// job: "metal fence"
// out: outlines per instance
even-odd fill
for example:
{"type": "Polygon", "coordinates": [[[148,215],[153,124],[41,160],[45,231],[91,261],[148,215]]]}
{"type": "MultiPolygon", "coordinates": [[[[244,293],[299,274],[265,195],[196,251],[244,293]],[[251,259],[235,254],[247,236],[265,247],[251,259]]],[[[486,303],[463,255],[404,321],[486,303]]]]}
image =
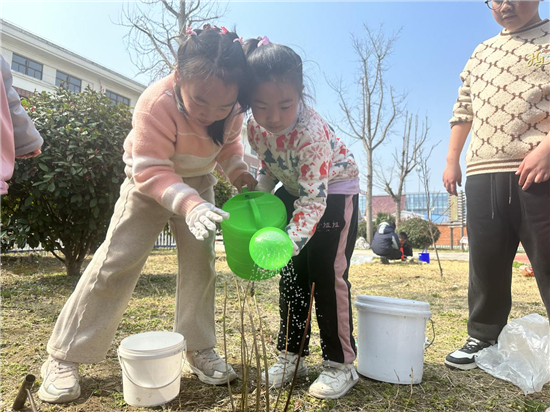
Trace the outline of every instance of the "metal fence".
{"type": "MultiPolygon", "coordinates": [[[[155,249],[159,248],[174,249],[176,248],[176,243],[174,238],[170,232],[168,226],[159,234],[159,235],[154,245],[155,249]]],[[[15,245],[14,249],[2,253],[6,254],[11,253],[17,253],[44,252],[43,247],[39,244],[37,247],[33,248],[28,245],[22,248],[20,248],[15,245]]]]}

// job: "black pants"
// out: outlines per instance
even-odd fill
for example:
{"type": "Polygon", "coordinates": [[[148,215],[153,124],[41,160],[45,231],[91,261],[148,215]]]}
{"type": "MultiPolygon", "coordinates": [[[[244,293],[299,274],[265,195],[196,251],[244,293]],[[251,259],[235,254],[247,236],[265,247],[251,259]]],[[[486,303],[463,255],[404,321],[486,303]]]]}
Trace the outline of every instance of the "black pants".
{"type": "Polygon", "coordinates": [[[541,296],[550,318],[550,181],[532,185],[526,192],[522,190],[514,173],[478,174],[467,178],[465,190],[467,199],[467,223],[469,246],[469,286],[468,299],[469,309],[468,332],[470,336],[486,341],[496,340],[502,329],[506,325],[511,308],[512,265],[520,240],[532,265],[541,296]]]}
{"type": "Polygon", "coordinates": [[[389,253],[382,256],[386,257],[392,260],[397,260],[397,259],[401,260],[402,256],[402,254],[401,250],[397,250],[393,249],[392,250],[388,252],[389,253]]]}
{"type": "MultiPolygon", "coordinates": [[[[325,360],[341,363],[352,363],[356,356],[356,348],[353,333],[352,310],[350,291],[351,285],[348,280],[348,272],[356,238],[358,219],[358,195],[329,195],[327,199],[327,208],[317,227],[315,234],[301,251],[281,273],[280,285],[280,329],[277,348],[281,351],[285,350],[286,335],[288,330],[288,352],[298,353],[307,318],[310,296],[311,284],[315,281],[315,307],[320,333],[322,353],[325,360]],[[290,303],[289,326],[286,322],[290,303]]],[[[289,222],[294,211],[294,203],[297,198],[289,194],[284,188],[280,188],[275,194],[285,203],[289,222]]],[[[309,355],[309,340],[311,329],[309,327],[302,355],[309,355]]]]}

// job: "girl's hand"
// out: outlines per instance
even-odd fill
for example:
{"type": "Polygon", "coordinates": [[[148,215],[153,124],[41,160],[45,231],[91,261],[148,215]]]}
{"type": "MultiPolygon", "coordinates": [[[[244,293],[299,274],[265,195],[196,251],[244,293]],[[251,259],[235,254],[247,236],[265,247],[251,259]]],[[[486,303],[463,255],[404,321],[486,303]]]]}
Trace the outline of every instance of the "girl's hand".
{"type": "Polygon", "coordinates": [[[532,183],[539,183],[547,181],[550,177],[550,138],[547,137],[531,152],[523,160],[515,174],[520,176],[519,179],[519,185],[522,186],[522,190],[526,191],[530,187],[532,183]]]}
{"type": "Polygon", "coordinates": [[[30,158],[35,157],[41,154],[41,149],[37,149],[37,150],[15,157],[18,159],[26,159],[30,158]]]}
{"type": "Polygon", "coordinates": [[[186,216],[186,222],[191,233],[195,236],[197,240],[202,241],[209,237],[209,231],[216,232],[216,223],[222,222],[225,219],[229,219],[229,213],[222,210],[207,202],[203,202],[193,208],[186,216]]]}
{"type": "Polygon", "coordinates": [[[241,194],[242,191],[242,187],[246,185],[249,191],[253,191],[258,183],[258,182],[250,173],[246,172],[245,172],[239,176],[234,182],[234,185],[241,194]]]}
{"type": "Polygon", "coordinates": [[[457,161],[456,163],[448,163],[444,171],[443,176],[443,180],[444,186],[448,193],[452,195],[457,195],[457,185],[461,186],[462,179],[462,175],[460,165],[457,161]]]}

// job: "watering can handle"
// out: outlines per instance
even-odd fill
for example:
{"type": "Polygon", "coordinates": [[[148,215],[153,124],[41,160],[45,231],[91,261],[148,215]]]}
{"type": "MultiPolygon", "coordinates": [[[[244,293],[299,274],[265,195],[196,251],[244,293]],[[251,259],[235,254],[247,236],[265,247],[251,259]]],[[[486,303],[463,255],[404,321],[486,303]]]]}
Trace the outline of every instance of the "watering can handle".
{"type": "MultiPolygon", "coordinates": [[[[255,224],[256,222],[257,229],[261,229],[263,226],[261,222],[261,218],[259,210],[254,200],[255,199],[249,198],[251,197],[246,196],[249,202],[254,218],[255,224]]],[[[242,193],[245,194],[249,193],[249,191],[247,188],[243,187],[242,189],[242,193]]]]}

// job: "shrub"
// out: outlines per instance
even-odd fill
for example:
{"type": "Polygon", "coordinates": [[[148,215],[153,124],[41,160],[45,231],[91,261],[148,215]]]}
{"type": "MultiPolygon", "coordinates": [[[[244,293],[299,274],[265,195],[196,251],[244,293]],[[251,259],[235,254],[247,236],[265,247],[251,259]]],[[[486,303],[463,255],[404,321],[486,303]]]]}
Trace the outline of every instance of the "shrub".
{"type": "Polygon", "coordinates": [[[429,228],[431,225],[434,235],[435,241],[439,240],[440,232],[434,223],[418,218],[413,218],[401,222],[398,231],[403,231],[407,233],[409,242],[413,248],[418,248],[422,249],[426,248],[432,244],[429,228]]]}
{"type": "Polygon", "coordinates": [[[225,203],[233,196],[234,192],[234,188],[230,182],[221,174],[214,170],[214,175],[217,177],[218,181],[214,187],[215,195],[215,207],[222,208],[225,203]]]}
{"type": "Polygon", "coordinates": [[[361,220],[358,225],[357,238],[362,237],[366,239],[367,238],[366,233],[366,222],[365,220],[361,220]]]}
{"type": "Polygon", "coordinates": [[[391,213],[379,212],[377,214],[373,225],[375,229],[374,230],[379,226],[382,222],[395,223],[395,217],[391,213]]]}
{"type": "Polygon", "coordinates": [[[2,198],[2,249],[16,243],[20,248],[27,244],[34,248],[40,244],[65,264],[68,275],[79,275],[82,262],[90,248],[103,240],[119,193],[119,188],[125,177],[122,158],[123,142],[131,128],[131,114],[129,108],[122,105],[112,105],[110,100],[105,94],[88,88],[82,93],[73,93],[59,87],[54,93],[37,93],[21,101],[44,140],[42,155],[26,160],[17,160],[8,194],[2,198]]]}

